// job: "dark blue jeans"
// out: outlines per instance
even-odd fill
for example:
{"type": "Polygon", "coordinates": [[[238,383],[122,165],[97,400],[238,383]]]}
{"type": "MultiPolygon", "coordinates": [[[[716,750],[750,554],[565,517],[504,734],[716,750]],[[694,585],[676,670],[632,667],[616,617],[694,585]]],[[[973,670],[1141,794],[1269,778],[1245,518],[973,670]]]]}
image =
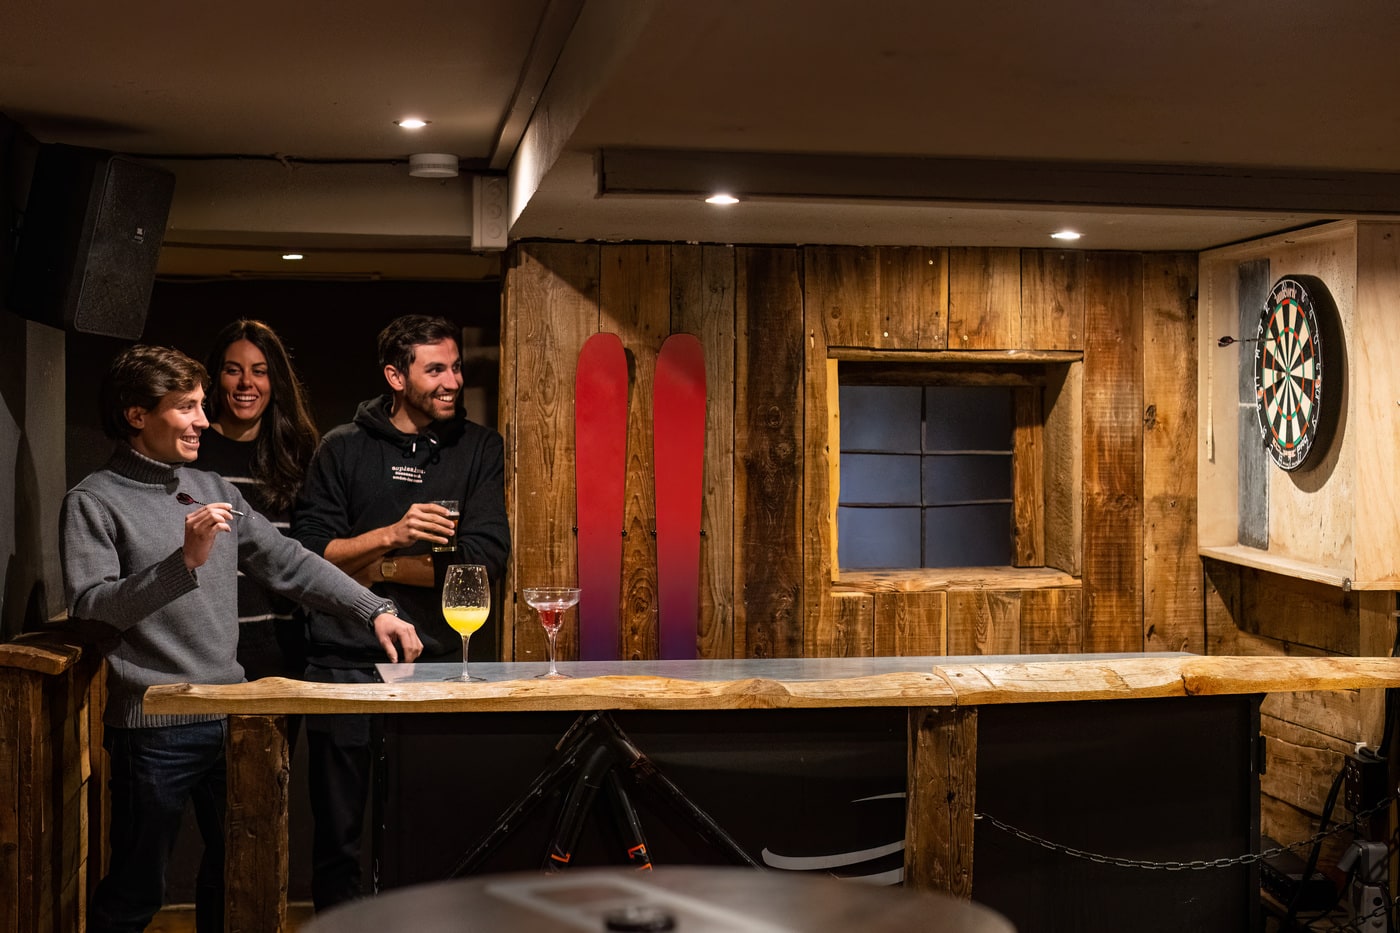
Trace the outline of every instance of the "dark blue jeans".
{"type": "Polygon", "coordinates": [[[205,849],[196,880],[196,927],[199,933],[219,933],[223,928],[224,898],[224,831],[226,806],[225,721],[150,728],[106,728],[104,745],[111,757],[110,870],[95,889],[88,922],[89,933],[124,933],[144,930],[163,904],[167,869],[187,800],[192,802],[205,849]]]}

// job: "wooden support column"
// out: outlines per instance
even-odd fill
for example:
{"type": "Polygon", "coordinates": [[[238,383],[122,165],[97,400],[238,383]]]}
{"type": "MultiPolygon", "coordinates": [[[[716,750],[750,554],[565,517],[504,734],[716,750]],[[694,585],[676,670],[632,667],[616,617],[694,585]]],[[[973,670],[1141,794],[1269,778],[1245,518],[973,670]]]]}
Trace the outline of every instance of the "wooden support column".
{"type": "Polygon", "coordinates": [[[977,751],[977,708],[914,707],[908,710],[908,762],[906,812],[905,886],[917,890],[931,890],[967,900],[971,899],[977,751]]]}
{"type": "Polygon", "coordinates": [[[16,931],[74,931],[84,929],[87,895],[105,866],[96,853],[89,862],[89,820],[104,818],[105,771],[93,766],[89,738],[89,693],[103,689],[100,655],[85,653],[77,633],[59,630],[21,635],[0,645],[0,933],[16,931]]]}
{"type": "MultiPolygon", "coordinates": [[[[13,670],[0,679],[0,787],[5,795],[0,805],[0,889],[8,893],[0,899],[0,932],[39,929],[38,920],[45,905],[43,896],[45,827],[52,819],[52,803],[45,791],[47,781],[45,731],[42,721],[42,676],[31,671],[13,670]]],[[[53,919],[45,912],[44,921],[53,919]]]]}
{"type": "Polygon", "coordinates": [[[226,906],[225,927],[228,933],[250,933],[257,930],[278,933],[286,930],[287,884],[289,865],[288,819],[289,785],[289,757],[286,716],[229,716],[227,762],[226,869],[226,906]]]}

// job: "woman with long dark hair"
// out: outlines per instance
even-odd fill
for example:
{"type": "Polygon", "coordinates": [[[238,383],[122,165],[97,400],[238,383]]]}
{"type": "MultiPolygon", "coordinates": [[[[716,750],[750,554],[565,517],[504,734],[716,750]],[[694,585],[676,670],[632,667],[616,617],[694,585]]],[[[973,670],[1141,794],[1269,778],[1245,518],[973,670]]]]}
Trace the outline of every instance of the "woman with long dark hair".
{"type": "MultiPolygon", "coordinates": [[[[206,362],[212,384],[205,401],[211,430],[204,433],[195,467],[220,474],[237,487],[249,503],[284,533],[289,534],[291,511],[320,436],[308,412],[304,390],[292,366],[288,351],[273,329],[258,320],[239,319],[225,326],[217,335],[206,362]]],[[[306,648],[305,623],[293,610],[292,603],[269,593],[244,576],[239,578],[238,598],[240,629],[238,657],[249,680],[270,676],[300,677],[304,673],[306,648]]]]}

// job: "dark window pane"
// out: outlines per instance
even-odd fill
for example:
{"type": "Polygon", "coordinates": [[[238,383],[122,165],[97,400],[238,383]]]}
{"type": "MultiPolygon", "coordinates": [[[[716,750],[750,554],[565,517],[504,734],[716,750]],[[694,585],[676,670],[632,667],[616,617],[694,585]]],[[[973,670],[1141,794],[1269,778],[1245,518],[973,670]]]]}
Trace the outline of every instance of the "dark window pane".
{"type": "Polygon", "coordinates": [[[840,488],[840,504],[898,503],[916,506],[921,505],[920,476],[920,458],[917,454],[895,455],[865,454],[844,454],[841,459],[840,488]]]}
{"type": "Polygon", "coordinates": [[[838,562],[843,569],[1004,566],[1011,562],[1013,391],[1005,387],[941,386],[849,386],[840,386],[840,503],[838,511],[838,562]]]}
{"type": "Polygon", "coordinates": [[[925,567],[1007,566],[1011,563],[1010,542],[1011,504],[994,504],[988,505],[939,507],[927,509],[925,515],[925,567]]]}
{"type": "Polygon", "coordinates": [[[923,457],[923,473],[926,502],[930,505],[940,505],[979,500],[1012,499],[1011,457],[1007,455],[939,455],[923,457]]]}
{"type": "Polygon", "coordinates": [[[924,388],[927,394],[926,425],[926,444],[928,450],[1011,450],[1012,424],[1011,393],[1006,387],[964,387],[934,386],[924,388]]]}
{"type": "Polygon", "coordinates": [[[841,386],[839,398],[840,449],[845,450],[881,450],[915,452],[920,449],[921,409],[921,389],[917,387],[895,386],[841,386]]]}
{"type": "Polygon", "coordinates": [[[907,568],[920,566],[920,510],[915,508],[880,509],[840,507],[838,511],[838,548],[839,562],[842,569],[907,568]]]}

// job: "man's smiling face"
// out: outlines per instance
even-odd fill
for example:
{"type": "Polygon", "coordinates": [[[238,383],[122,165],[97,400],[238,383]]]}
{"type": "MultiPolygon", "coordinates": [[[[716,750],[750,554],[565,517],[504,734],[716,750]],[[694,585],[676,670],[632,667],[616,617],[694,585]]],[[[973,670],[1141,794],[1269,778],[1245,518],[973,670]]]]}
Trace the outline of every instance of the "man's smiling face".
{"type": "Polygon", "coordinates": [[[167,463],[193,462],[198,456],[201,432],[210,425],[203,411],[204,390],[198,386],[191,392],[172,391],[163,396],[153,410],[134,406],[126,411],[127,421],[139,431],[131,440],[132,448],[152,459],[167,463]]]}
{"type": "Polygon", "coordinates": [[[460,354],[457,344],[454,340],[443,340],[436,343],[415,345],[412,362],[406,375],[390,368],[398,380],[397,384],[390,378],[391,385],[401,396],[403,408],[416,427],[421,429],[433,421],[446,420],[454,415],[462,384],[460,354]]]}

